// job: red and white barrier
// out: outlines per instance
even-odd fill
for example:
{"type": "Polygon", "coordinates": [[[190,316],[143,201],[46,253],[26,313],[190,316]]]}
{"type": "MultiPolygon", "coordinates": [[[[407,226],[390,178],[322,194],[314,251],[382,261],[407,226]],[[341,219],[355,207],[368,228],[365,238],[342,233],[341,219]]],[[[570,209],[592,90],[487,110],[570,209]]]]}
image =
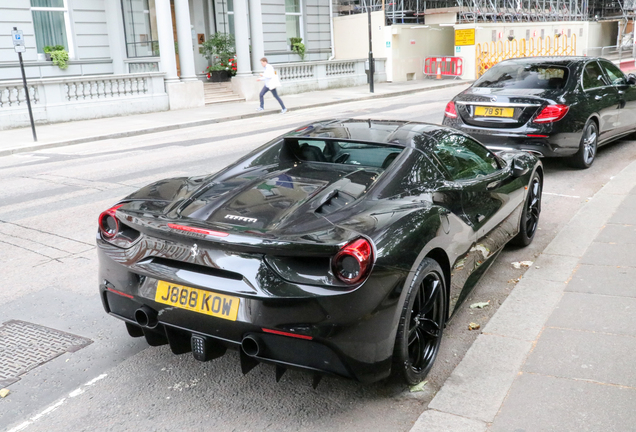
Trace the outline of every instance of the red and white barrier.
{"type": "Polygon", "coordinates": [[[424,75],[427,77],[435,76],[439,79],[445,76],[449,76],[457,78],[463,74],[463,59],[460,57],[429,57],[425,59],[424,66],[424,75]]]}

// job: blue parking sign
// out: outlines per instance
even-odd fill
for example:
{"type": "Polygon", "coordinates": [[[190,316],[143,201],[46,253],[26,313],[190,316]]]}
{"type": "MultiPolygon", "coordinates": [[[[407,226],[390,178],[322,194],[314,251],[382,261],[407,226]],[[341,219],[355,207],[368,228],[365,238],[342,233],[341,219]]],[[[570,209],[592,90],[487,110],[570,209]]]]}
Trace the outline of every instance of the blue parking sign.
{"type": "Polygon", "coordinates": [[[23,31],[21,30],[12,30],[12,37],[13,45],[16,46],[24,46],[24,40],[23,31]]]}

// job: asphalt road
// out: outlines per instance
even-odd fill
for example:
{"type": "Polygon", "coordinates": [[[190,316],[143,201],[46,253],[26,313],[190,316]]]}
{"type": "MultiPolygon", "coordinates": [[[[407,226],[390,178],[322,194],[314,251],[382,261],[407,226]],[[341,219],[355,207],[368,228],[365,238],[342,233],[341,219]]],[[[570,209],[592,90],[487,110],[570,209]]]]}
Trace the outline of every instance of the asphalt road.
{"type": "Polygon", "coordinates": [[[287,130],[311,120],[332,117],[378,118],[440,122],[445,104],[460,89],[456,87],[411,95],[338,105],[195,128],[85,144],[0,158],[0,281],[0,323],[15,319],[31,322],[91,339],[93,343],[75,352],[66,353],[27,372],[9,387],[11,393],[0,401],[0,430],[54,431],[197,430],[238,431],[272,430],[281,431],[407,431],[468,349],[478,333],[467,329],[470,321],[484,326],[524,272],[513,267],[512,262],[533,261],[586,200],[636,157],[636,143],[625,140],[600,149],[597,160],[591,169],[578,172],[559,160],[545,160],[546,177],[540,227],[533,244],[525,249],[506,248],[447,328],[439,357],[422,392],[412,393],[399,380],[391,379],[370,386],[334,378],[325,378],[315,391],[311,386],[311,376],[290,370],[277,385],[273,366],[262,365],[242,377],[237,354],[230,352],[225,357],[206,363],[197,362],[189,355],[173,356],[167,347],[148,348],[143,340],[129,338],[122,322],[105,315],[97,294],[96,263],[94,241],[97,215],[122,197],[148,183],[165,177],[203,174],[217,171],[243,154],[287,130]],[[468,305],[477,301],[491,301],[486,309],[470,309],[468,305]]]}

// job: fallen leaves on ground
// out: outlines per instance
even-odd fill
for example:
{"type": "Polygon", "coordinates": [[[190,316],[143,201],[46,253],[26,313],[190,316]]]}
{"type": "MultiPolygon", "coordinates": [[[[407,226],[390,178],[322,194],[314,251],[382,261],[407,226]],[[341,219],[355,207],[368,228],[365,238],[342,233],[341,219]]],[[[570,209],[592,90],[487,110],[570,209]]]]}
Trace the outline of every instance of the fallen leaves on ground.
{"type": "Polygon", "coordinates": [[[472,322],[468,324],[468,330],[476,330],[480,329],[480,324],[472,322]]]}
{"type": "Polygon", "coordinates": [[[410,392],[419,392],[423,391],[428,381],[424,381],[410,387],[410,392]]]}
{"type": "Polygon", "coordinates": [[[470,305],[470,308],[473,309],[477,308],[482,309],[490,305],[490,300],[486,302],[480,302],[474,303],[470,305]]]}
{"type": "Polygon", "coordinates": [[[512,265],[515,269],[519,269],[522,267],[528,267],[532,265],[534,263],[531,261],[522,261],[520,262],[513,262],[511,263],[512,265]]]}
{"type": "Polygon", "coordinates": [[[5,398],[10,392],[10,390],[6,388],[4,388],[0,390],[0,396],[1,398],[5,398]]]}

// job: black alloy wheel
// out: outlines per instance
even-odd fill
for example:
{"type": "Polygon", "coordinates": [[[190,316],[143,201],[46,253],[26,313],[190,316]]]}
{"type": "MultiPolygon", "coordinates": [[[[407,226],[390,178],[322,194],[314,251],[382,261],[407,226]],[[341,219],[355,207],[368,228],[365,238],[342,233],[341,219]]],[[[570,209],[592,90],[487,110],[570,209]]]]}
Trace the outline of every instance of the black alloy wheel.
{"type": "Polygon", "coordinates": [[[588,120],[584,128],[580,143],[578,152],[571,157],[570,160],[571,165],[577,168],[585,169],[590,167],[593,163],[597,152],[598,140],[598,128],[594,120],[588,120]]]}
{"type": "Polygon", "coordinates": [[[446,320],[446,285],[444,281],[443,273],[438,263],[430,258],[425,258],[422,262],[409,288],[403,308],[396,339],[394,358],[395,370],[401,370],[404,378],[409,385],[417,384],[424,379],[432,367],[437,356],[446,320]]]}
{"type": "Polygon", "coordinates": [[[516,237],[511,242],[520,246],[527,246],[532,242],[537,229],[541,210],[542,182],[539,174],[535,172],[529,185],[528,186],[528,191],[522,214],[520,219],[519,228],[519,232],[516,237]]]}

